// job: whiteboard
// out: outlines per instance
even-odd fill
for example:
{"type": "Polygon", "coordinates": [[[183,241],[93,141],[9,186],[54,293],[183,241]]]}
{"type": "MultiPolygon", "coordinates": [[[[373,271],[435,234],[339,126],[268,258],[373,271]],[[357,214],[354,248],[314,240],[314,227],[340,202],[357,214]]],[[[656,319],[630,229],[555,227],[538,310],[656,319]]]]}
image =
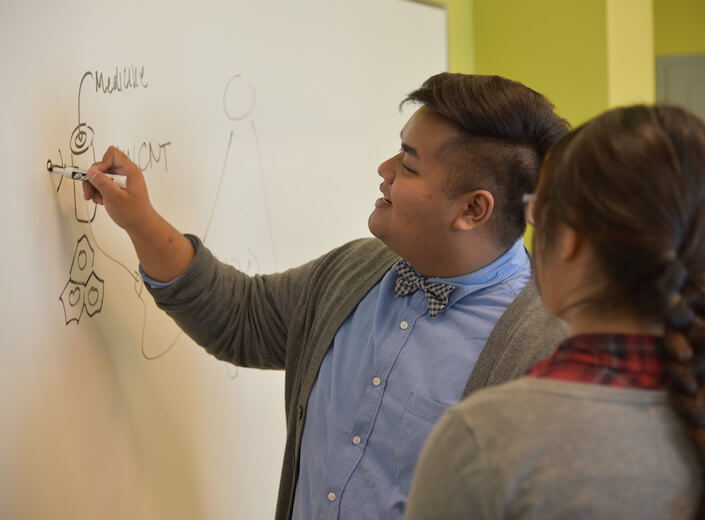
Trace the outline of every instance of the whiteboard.
{"type": "Polygon", "coordinates": [[[366,220],[378,195],[377,165],[399,149],[399,131],[408,115],[398,113],[398,103],[425,78],[446,68],[446,21],[443,9],[401,0],[360,0],[145,2],[64,1],[26,2],[4,0],[0,8],[0,56],[4,77],[0,85],[0,153],[3,162],[1,200],[5,248],[0,267],[3,289],[0,352],[0,518],[25,519],[256,519],[273,517],[285,436],[282,373],[233,368],[208,356],[157,310],[137,277],[137,260],[125,233],[110,222],[103,209],[82,201],[79,185],[46,172],[46,162],[87,167],[112,143],[127,153],[143,168],[154,207],[180,230],[200,235],[219,258],[250,273],[278,271],[302,263],[350,239],[368,235],[366,220]]]}

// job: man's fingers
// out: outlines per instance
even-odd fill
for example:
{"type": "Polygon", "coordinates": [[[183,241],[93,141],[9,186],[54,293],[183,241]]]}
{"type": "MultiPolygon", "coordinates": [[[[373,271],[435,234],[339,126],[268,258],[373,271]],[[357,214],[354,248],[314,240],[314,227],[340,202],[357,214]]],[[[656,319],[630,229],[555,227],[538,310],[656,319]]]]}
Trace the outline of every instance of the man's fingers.
{"type": "Polygon", "coordinates": [[[90,167],[88,171],[112,172],[113,171],[117,172],[121,166],[125,164],[123,158],[127,158],[117,148],[110,146],[104,154],[102,160],[95,163],[90,167]]]}
{"type": "Polygon", "coordinates": [[[88,180],[101,197],[101,203],[105,196],[116,196],[122,189],[113,181],[108,177],[99,171],[90,169],[88,173],[88,180]]]}
{"type": "Polygon", "coordinates": [[[109,146],[104,155],[101,162],[99,163],[101,171],[105,172],[111,170],[119,165],[121,152],[117,148],[113,146],[109,146]]]}
{"type": "Polygon", "coordinates": [[[82,185],[84,200],[90,200],[92,199],[95,192],[95,191],[92,185],[88,181],[84,181],[83,180],[82,185]]]}
{"type": "Polygon", "coordinates": [[[99,191],[88,181],[82,181],[83,194],[84,198],[87,201],[91,200],[97,204],[103,204],[103,198],[99,191]]]}
{"type": "Polygon", "coordinates": [[[106,151],[102,160],[93,164],[88,170],[89,178],[91,173],[96,172],[107,173],[111,173],[123,175],[131,179],[136,179],[140,177],[141,173],[138,167],[125,154],[115,147],[111,146],[106,151]]]}

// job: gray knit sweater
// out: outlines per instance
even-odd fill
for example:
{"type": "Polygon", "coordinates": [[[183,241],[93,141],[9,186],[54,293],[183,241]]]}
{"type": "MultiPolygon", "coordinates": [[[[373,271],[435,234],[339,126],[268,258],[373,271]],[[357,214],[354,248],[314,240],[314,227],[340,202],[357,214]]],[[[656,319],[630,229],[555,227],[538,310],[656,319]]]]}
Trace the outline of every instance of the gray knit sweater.
{"type": "MultiPolygon", "coordinates": [[[[149,288],[160,308],[164,309],[188,335],[215,357],[241,366],[285,370],[285,404],[287,419],[287,439],[279,491],[276,519],[290,518],[299,464],[299,452],[307,403],[321,363],[338,329],[360,301],[398,259],[397,255],[377,239],[362,239],[351,242],[299,267],[278,274],[248,276],[225,264],[219,263],[197,238],[190,236],[195,245],[196,253],[193,262],[175,283],[164,289],[149,288]]],[[[537,296],[534,284],[530,283],[520,294],[495,327],[468,381],[465,396],[476,389],[520,376],[536,361],[545,358],[565,336],[565,329],[562,323],[546,314],[537,296]]]]}
{"type": "Polygon", "coordinates": [[[531,377],[524,377],[509,383],[480,391],[448,410],[427,440],[419,460],[410,493],[405,520],[508,519],[575,520],[629,519],[650,520],[684,520],[692,518],[701,498],[702,472],[695,449],[682,422],[673,410],[664,391],[628,389],[531,377]]]}

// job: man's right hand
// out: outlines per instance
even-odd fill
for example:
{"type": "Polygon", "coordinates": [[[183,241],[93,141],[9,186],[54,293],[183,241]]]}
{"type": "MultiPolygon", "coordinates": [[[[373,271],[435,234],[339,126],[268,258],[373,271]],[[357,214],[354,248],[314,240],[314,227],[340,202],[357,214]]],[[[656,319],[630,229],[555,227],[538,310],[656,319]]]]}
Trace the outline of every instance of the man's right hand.
{"type": "Polygon", "coordinates": [[[116,148],[111,146],[106,151],[101,161],[93,164],[87,172],[89,180],[83,182],[84,198],[105,206],[107,213],[116,224],[124,229],[130,234],[137,232],[146,227],[153,227],[155,220],[158,216],[151,205],[143,175],[138,166],[134,163],[122,152],[116,148]],[[103,173],[110,173],[123,175],[127,177],[126,189],[121,188],[103,173]]]}
{"type": "Polygon", "coordinates": [[[194,256],[194,250],[191,242],[159,215],[150,203],[144,178],[138,166],[119,150],[111,146],[105,153],[102,160],[94,164],[87,172],[89,180],[83,182],[84,198],[103,205],[111,219],[128,233],[144,271],[153,279],[162,282],[168,282],[179,276],[190,264],[194,256]],[[104,173],[118,174],[127,176],[126,188],[122,188],[104,173]]]}

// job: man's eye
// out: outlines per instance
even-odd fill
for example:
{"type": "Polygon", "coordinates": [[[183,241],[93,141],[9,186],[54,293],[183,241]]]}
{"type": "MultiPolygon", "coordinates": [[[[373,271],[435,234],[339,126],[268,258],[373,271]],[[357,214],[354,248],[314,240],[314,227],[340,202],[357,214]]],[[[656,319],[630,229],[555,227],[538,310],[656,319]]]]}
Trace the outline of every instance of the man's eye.
{"type": "Polygon", "coordinates": [[[416,172],[412,169],[407,166],[407,165],[402,162],[402,167],[407,171],[411,173],[416,174],[416,172]]]}

